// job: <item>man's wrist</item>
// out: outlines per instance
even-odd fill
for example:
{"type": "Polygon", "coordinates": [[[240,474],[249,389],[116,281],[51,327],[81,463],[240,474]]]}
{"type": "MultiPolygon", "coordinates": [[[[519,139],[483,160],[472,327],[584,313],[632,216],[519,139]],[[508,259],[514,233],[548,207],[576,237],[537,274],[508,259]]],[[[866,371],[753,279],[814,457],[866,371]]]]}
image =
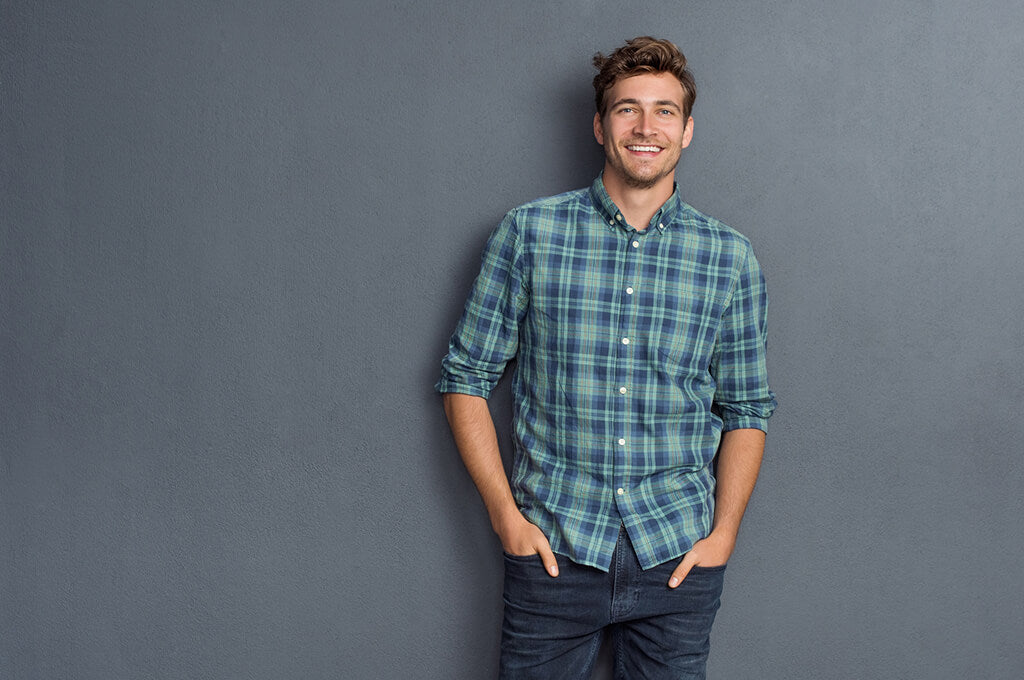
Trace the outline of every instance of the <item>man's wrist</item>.
{"type": "Polygon", "coordinates": [[[722,545],[735,546],[738,534],[738,531],[728,527],[714,527],[706,539],[704,539],[722,545]]]}
{"type": "Polygon", "coordinates": [[[501,537],[506,530],[525,520],[518,507],[514,502],[504,503],[490,512],[491,522],[493,530],[501,537]]]}

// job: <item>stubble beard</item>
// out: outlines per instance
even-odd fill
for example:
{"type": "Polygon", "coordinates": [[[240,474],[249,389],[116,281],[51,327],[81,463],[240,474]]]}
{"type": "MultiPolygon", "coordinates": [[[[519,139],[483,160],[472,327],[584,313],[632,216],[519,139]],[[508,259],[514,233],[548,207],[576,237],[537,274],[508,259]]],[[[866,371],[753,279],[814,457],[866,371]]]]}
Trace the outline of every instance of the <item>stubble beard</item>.
{"type": "MultiPolygon", "coordinates": [[[[675,163],[668,167],[649,175],[641,175],[633,171],[626,162],[628,151],[623,147],[622,152],[618,155],[617,162],[618,168],[624,184],[630,188],[644,190],[651,189],[667,176],[674,174],[679,158],[677,157],[675,163]]],[[[664,147],[662,153],[669,152],[669,147],[664,147]]],[[[629,144],[645,143],[643,142],[631,141],[629,144]]]]}

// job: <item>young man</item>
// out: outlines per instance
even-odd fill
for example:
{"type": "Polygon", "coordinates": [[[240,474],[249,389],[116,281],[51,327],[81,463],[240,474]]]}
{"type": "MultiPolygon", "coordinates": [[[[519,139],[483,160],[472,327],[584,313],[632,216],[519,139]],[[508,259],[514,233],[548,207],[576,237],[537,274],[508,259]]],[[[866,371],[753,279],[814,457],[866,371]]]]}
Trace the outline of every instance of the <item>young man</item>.
{"type": "Polygon", "coordinates": [[[502,679],[588,678],[603,634],[612,635],[616,678],[704,678],[711,625],[719,605],[723,574],[760,467],[767,419],[776,405],[765,376],[765,285],[747,238],[680,201],[673,172],[693,133],[694,83],[683,56],[672,42],[640,36],[606,56],[596,55],[594,135],[607,155],[602,175],[588,188],[528,203],[509,212],[486,245],[482,267],[450,345],[438,384],[457,447],[481,495],[505,553],[505,608],[501,657],[502,679]],[[505,475],[486,399],[511,359],[517,359],[513,380],[515,453],[511,485],[505,475]]]}

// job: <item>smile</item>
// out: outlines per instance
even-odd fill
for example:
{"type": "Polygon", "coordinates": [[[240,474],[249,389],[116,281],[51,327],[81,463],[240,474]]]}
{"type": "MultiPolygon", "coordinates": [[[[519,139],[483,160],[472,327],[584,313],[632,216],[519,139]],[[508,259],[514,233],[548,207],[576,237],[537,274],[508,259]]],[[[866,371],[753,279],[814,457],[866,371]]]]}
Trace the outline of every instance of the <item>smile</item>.
{"type": "Polygon", "coordinates": [[[636,152],[649,152],[654,153],[658,152],[662,149],[657,146],[630,145],[629,145],[626,148],[631,151],[636,152]]]}

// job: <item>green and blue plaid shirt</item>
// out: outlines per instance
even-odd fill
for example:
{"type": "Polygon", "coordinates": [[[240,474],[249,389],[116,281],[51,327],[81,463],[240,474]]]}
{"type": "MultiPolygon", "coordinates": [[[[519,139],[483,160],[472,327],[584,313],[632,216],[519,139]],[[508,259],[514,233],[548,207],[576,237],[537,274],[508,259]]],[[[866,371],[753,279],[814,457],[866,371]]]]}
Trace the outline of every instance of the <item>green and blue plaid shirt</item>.
{"type": "Polygon", "coordinates": [[[620,526],[624,525],[644,569],[679,557],[710,532],[714,504],[712,463],[723,431],[741,428],[763,429],[776,404],[766,380],[765,355],[766,289],[761,271],[746,237],[680,201],[677,189],[642,232],[628,225],[598,179],[588,188],[528,203],[509,212],[487,242],[481,269],[450,344],[436,390],[488,397],[510,359],[517,358],[513,379],[515,453],[511,486],[523,514],[543,530],[555,551],[577,562],[608,571],[620,526]]]}

